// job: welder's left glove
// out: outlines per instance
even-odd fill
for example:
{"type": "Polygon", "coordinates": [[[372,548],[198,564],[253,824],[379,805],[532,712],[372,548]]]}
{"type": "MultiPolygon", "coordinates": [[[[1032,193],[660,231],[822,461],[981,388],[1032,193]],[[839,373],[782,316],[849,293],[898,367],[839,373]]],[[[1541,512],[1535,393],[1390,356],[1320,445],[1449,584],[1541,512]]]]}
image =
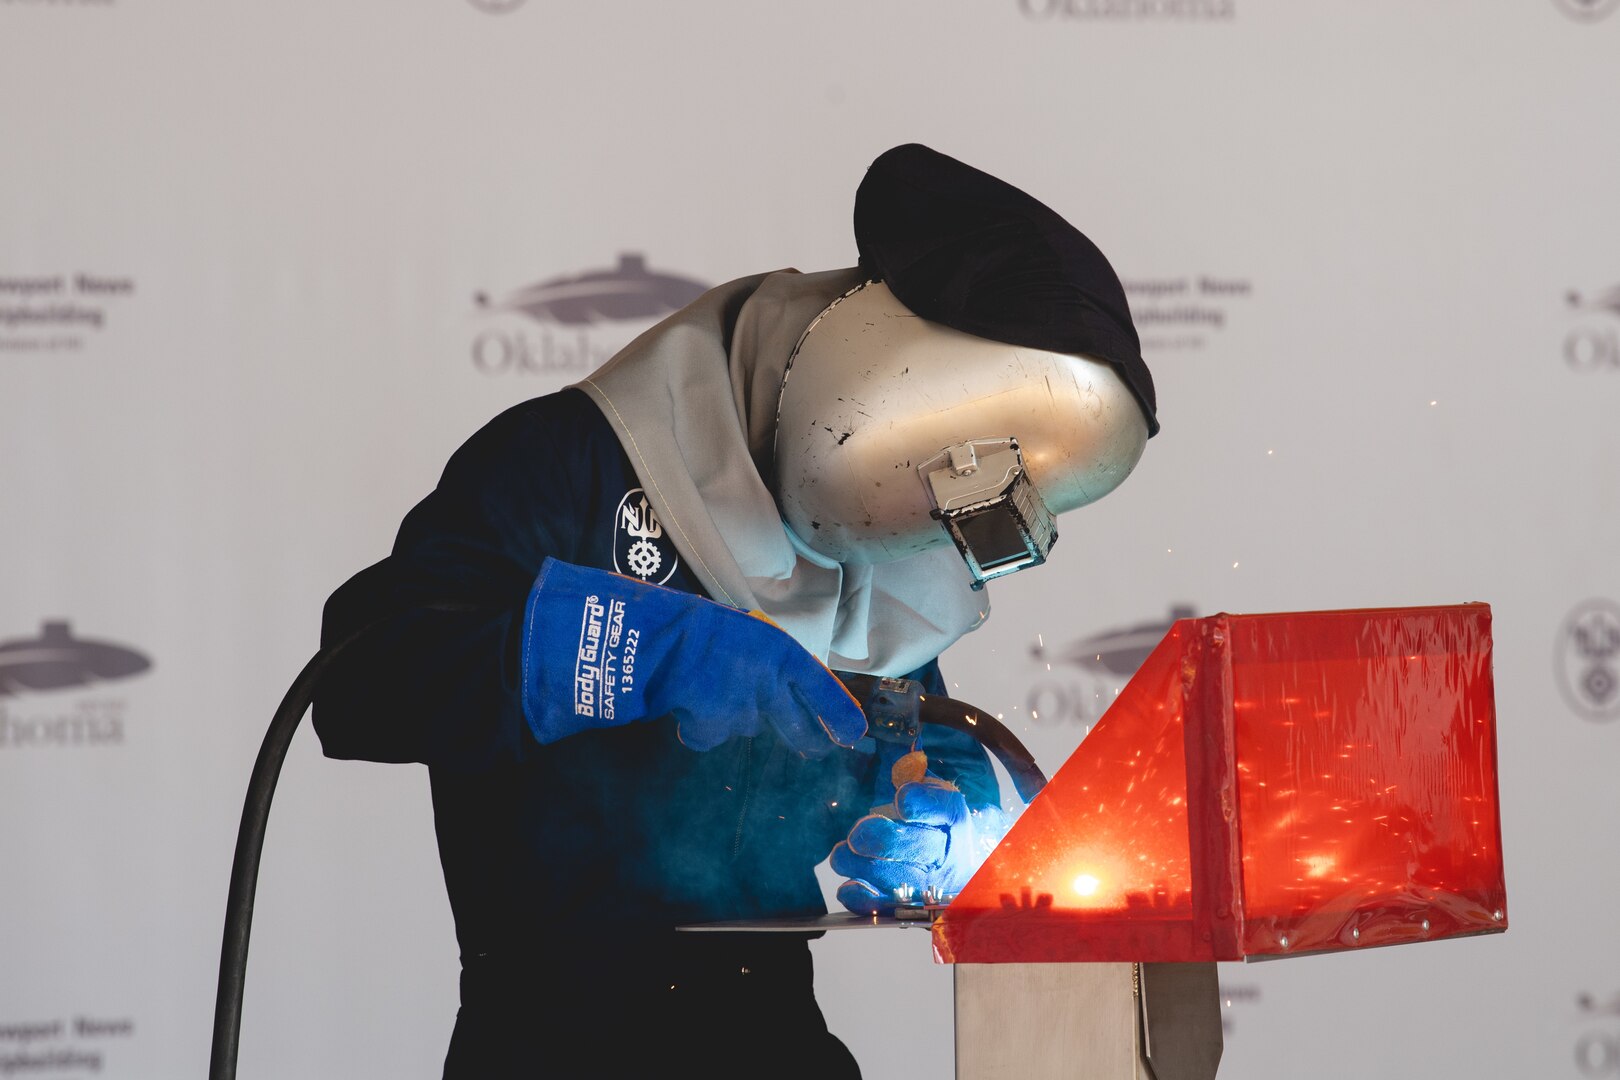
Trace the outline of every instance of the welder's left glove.
{"type": "Polygon", "coordinates": [[[998,806],[970,809],[963,795],[953,784],[926,773],[926,756],[919,751],[905,755],[892,769],[896,793],[893,803],[877,808],[857,822],[846,840],[835,846],[829,863],[833,871],[848,878],[837,890],[838,899],[847,909],[860,914],[889,913],[902,903],[923,903],[925,890],[941,903],[962,889],[1011,824],[998,806]]]}
{"type": "Polygon", "coordinates": [[[748,613],[686,592],[547,557],[531,589],[525,611],[521,648],[523,713],[537,740],[544,745],[590,730],[673,717],[680,742],[695,750],[710,750],[732,738],[758,736],[769,724],[792,750],[808,759],[853,746],[866,734],[867,722],[857,700],[817,657],[761,613],[748,613]]]}

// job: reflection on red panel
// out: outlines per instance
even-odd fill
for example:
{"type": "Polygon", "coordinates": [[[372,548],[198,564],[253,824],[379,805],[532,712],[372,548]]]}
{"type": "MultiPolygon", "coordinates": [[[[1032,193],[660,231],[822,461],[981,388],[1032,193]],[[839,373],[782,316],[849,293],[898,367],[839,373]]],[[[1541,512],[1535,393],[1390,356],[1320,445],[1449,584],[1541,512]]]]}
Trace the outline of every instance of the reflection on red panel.
{"type": "Polygon", "coordinates": [[[1177,622],[1112,707],[933,927],[936,955],[945,962],[1158,961],[1230,959],[1352,948],[1503,930],[1507,926],[1498,818],[1489,607],[1467,606],[1211,617],[1177,622]]]}

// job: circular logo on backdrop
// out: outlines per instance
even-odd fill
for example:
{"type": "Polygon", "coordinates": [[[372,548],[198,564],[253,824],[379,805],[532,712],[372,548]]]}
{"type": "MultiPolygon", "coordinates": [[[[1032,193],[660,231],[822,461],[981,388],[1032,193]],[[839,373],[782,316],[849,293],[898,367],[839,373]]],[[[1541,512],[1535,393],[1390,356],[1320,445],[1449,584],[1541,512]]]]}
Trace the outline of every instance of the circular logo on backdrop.
{"type": "MultiPolygon", "coordinates": [[[[1583,294],[1576,290],[1569,290],[1564,299],[1576,318],[1565,338],[1564,357],[1570,369],[1584,372],[1620,370],[1620,284],[1593,293],[1583,294]]],[[[1615,6],[1620,6],[1620,0],[1615,0],[1615,6]]]]}
{"type": "Polygon", "coordinates": [[[1570,17],[1579,21],[1595,21],[1610,15],[1620,4],[1620,0],[1554,0],[1558,8],[1570,17]]]}
{"type": "Polygon", "coordinates": [[[1555,664],[1561,690],[1570,706],[1591,721],[1608,721],[1620,716],[1620,604],[1604,599],[1591,599],[1577,606],[1567,618],[1560,632],[1555,652],[1555,664]]]}
{"type": "Polygon", "coordinates": [[[615,510],[613,553],[614,569],[619,573],[657,584],[665,584],[679,565],[677,553],[646,497],[644,489],[638,487],[626,492],[615,510]]]}

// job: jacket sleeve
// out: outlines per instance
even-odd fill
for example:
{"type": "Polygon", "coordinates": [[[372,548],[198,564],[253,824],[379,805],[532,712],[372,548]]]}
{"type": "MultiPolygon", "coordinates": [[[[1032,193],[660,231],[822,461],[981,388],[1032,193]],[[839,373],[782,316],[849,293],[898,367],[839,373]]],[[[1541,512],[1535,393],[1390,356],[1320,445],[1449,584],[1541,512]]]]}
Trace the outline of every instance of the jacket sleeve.
{"type": "Polygon", "coordinates": [[[408,513],[389,557],[354,576],[330,597],[323,611],[322,650],[347,642],[329,664],[314,695],[313,722],[326,756],[389,762],[416,762],[474,771],[537,751],[521,711],[519,646],[522,613],[529,588],[547,554],[574,562],[589,504],[582,496],[591,480],[587,439],[570,438],[580,416],[569,409],[595,409],[583,395],[563,394],[530,402],[503,413],[465,443],[451,458],[435,490],[408,513]]]}

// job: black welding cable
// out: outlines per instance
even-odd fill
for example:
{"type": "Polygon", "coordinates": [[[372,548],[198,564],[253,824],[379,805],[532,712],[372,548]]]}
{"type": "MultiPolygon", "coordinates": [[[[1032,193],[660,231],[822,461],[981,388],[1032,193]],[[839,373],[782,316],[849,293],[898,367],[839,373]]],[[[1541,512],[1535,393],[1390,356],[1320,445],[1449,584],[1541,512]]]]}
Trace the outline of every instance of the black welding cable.
{"type": "Polygon", "coordinates": [[[349,647],[381,626],[401,616],[418,611],[471,611],[480,609],[466,604],[436,604],[416,606],[406,613],[392,613],[317,651],[288,689],[267,730],[250,777],[234,855],[228,895],[215,1006],[209,1080],[234,1080],[237,1066],[247,957],[257,880],[271,801],[293,735],[311,702],[320,679],[349,647]]]}
{"type": "Polygon", "coordinates": [[[962,701],[946,697],[925,696],[921,702],[920,719],[922,723],[946,727],[969,734],[987,748],[1006,769],[1017,793],[1027,805],[1046,786],[1047,778],[1030,753],[1010,730],[996,716],[962,701]]]}
{"type": "Polygon", "coordinates": [[[231,1080],[236,1074],[247,955],[257,878],[270,804],[279,773],[293,734],[308,705],[315,683],[340,650],[327,648],[310,660],[288,691],[268,728],[252,772],[240,823],[231,874],[217,988],[209,1080],[231,1080]]]}

